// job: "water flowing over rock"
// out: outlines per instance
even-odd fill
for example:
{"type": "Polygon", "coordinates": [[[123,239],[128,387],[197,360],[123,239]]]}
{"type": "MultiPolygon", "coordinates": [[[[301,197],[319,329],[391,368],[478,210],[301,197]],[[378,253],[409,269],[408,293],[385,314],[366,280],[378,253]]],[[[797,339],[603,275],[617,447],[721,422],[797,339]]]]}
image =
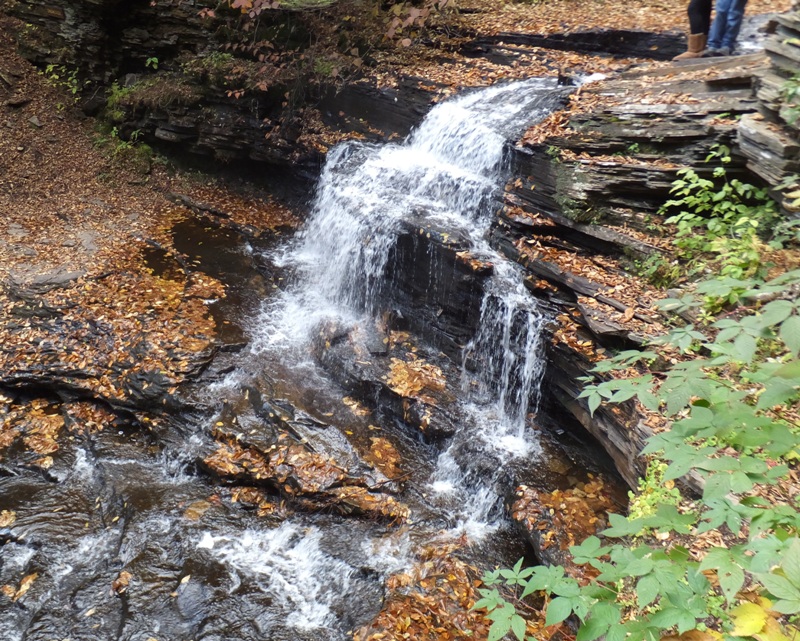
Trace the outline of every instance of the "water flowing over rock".
{"type": "Polygon", "coordinates": [[[351,318],[396,308],[431,342],[465,350],[465,392],[483,403],[494,403],[497,423],[505,430],[520,431],[539,380],[542,361],[538,343],[543,318],[531,296],[523,289],[517,271],[488,246],[485,238],[505,175],[505,141],[530,123],[547,115],[564,97],[553,81],[538,79],[471,92],[437,106],[404,143],[379,146],[353,142],[338,146],[330,155],[322,175],[312,217],[288,260],[296,266],[300,284],[292,293],[291,313],[283,321],[307,333],[329,315],[351,318]],[[461,344],[436,335],[436,328],[414,323],[415,310],[409,309],[404,274],[421,253],[429,254],[428,290],[413,293],[424,298],[425,305],[441,314],[447,306],[459,261],[488,276],[469,283],[480,292],[468,299],[473,309],[450,309],[450,314],[473,319],[475,335],[461,344]],[[400,240],[415,228],[429,241],[432,232],[441,240],[408,250],[400,240]],[[457,239],[456,252],[445,252],[451,237],[457,239]]]}

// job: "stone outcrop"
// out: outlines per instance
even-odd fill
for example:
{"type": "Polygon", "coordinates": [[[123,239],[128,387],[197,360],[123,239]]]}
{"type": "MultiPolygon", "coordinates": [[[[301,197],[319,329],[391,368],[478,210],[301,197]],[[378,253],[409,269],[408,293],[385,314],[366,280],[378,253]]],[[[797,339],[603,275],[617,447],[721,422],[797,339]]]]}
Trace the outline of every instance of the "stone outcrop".
{"type": "Polygon", "coordinates": [[[573,560],[568,547],[579,544],[589,536],[599,534],[607,525],[607,513],[615,513],[619,508],[612,489],[606,486],[602,477],[592,477],[585,483],[581,482],[567,489],[557,489],[547,492],[523,485],[517,488],[511,508],[511,515],[531,544],[538,558],[547,565],[560,565],[565,568],[567,575],[583,583],[598,573],[592,566],[579,566],[573,560]]]}
{"type": "MultiPolygon", "coordinates": [[[[69,81],[82,95],[81,108],[93,115],[105,109],[105,117],[118,127],[121,136],[126,139],[135,131],[143,139],[170,147],[178,153],[189,152],[227,162],[241,160],[294,166],[311,177],[316,177],[334,131],[380,140],[405,136],[429,108],[437,85],[409,78],[388,89],[366,79],[343,86],[332,78],[293,78],[290,70],[258,61],[258,55],[243,51],[236,37],[237,13],[218,9],[215,3],[188,3],[165,0],[126,3],[115,0],[54,1],[46,5],[32,0],[23,0],[14,7],[14,14],[26,23],[17,35],[21,53],[41,67],[50,67],[62,76],[74,74],[69,81]],[[217,9],[214,19],[201,17],[202,8],[217,9]]],[[[272,12],[263,18],[261,28],[284,28],[292,12],[272,12]]]]}
{"type": "Polygon", "coordinates": [[[64,65],[80,70],[81,79],[101,84],[107,83],[121,74],[144,69],[148,57],[163,60],[175,57],[181,52],[200,53],[208,44],[209,36],[198,13],[203,3],[184,3],[168,0],[125,2],[118,0],[55,0],[45,3],[28,0],[21,0],[14,8],[14,13],[26,23],[19,35],[20,50],[28,58],[40,65],[64,65]]]}
{"type": "Polygon", "coordinates": [[[333,324],[320,328],[314,344],[314,356],[333,379],[349,394],[392,419],[401,421],[429,440],[435,440],[454,435],[458,419],[455,413],[456,397],[452,390],[448,390],[444,373],[436,364],[427,361],[424,355],[418,354],[407,333],[386,331],[378,324],[368,327],[345,327],[333,324]]]}
{"type": "Polygon", "coordinates": [[[738,142],[742,153],[748,160],[748,168],[771,185],[786,183],[794,189],[778,189],[775,194],[780,201],[785,212],[795,218],[800,212],[797,191],[797,175],[800,171],[800,145],[797,138],[800,133],[800,91],[797,79],[800,72],[800,48],[796,45],[800,37],[800,3],[796,3],[793,11],[777,16],[773,34],[764,45],[770,65],[759,72],[756,79],[756,93],[760,112],[743,116],[738,129],[738,142]]]}
{"type": "Polygon", "coordinates": [[[644,468],[638,454],[652,430],[632,403],[602,406],[592,416],[580,395],[584,385],[581,381],[597,363],[596,349],[636,349],[649,337],[664,331],[652,304],[659,293],[637,292],[628,286],[624,269],[666,255],[666,245],[649,231],[664,220],[659,211],[680,168],[689,167],[710,178],[714,165],[704,163],[713,144],[729,145],[735,151],[727,171],[743,177],[747,172],[746,159],[736,153],[737,117],[757,112],[758,104],[750,89],[751,77],[768,66],[762,53],[725,60],[699,60],[687,64],[635,69],[609,81],[583,87],[579,103],[590,105],[568,116],[554,132],[543,122],[544,135],[536,138],[536,127],[526,135],[527,143],[512,149],[514,168],[491,237],[492,245],[528,271],[527,288],[550,308],[556,320],[549,344],[545,399],[571,416],[606,448],[624,479],[633,487],[644,468]]]}
{"type": "Polygon", "coordinates": [[[561,34],[544,35],[519,33],[500,33],[496,35],[478,37],[464,45],[462,51],[469,56],[479,56],[502,61],[513,57],[519,49],[536,47],[592,54],[648,58],[659,60],[669,60],[676,55],[685,51],[685,37],[682,33],[672,32],[657,33],[640,30],[620,29],[592,29],[561,34]]]}
{"type": "MultiPolygon", "coordinates": [[[[581,88],[582,93],[597,97],[598,107],[568,117],[568,134],[549,136],[542,142],[514,149],[514,174],[521,179],[509,185],[512,203],[555,219],[567,218],[576,223],[606,222],[634,225],[641,214],[654,214],[668,198],[671,185],[679,168],[692,167],[702,175],[711,175],[712,168],[703,166],[709,150],[715,144],[731,145],[736,137],[737,116],[755,112],[757,104],[750,89],[752,75],[765,67],[765,58],[758,53],[721,62],[705,59],[677,67],[650,67],[625,73],[613,81],[593,84],[581,88]]],[[[745,163],[741,157],[734,157],[730,168],[741,173],[745,163]]]]}

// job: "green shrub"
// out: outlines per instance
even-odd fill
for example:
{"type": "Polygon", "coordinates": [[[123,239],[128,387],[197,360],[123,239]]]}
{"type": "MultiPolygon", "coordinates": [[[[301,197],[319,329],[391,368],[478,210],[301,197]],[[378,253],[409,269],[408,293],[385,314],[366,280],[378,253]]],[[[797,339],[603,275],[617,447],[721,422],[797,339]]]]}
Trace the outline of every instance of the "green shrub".
{"type": "MultiPolygon", "coordinates": [[[[580,623],[577,641],[591,641],[605,635],[606,641],[656,641],[669,634],[712,629],[731,638],[753,638],[759,641],[781,641],[798,632],[791,623],[800,612],[800,506],[797,501],[773,504],[754,491],[786,481],[791,473],[789,465],[800,459],[800,428],[784,410],[798,402],[800,385],[800,300],[777,298],[737,318],[721,318],[704,334],[690,325],[674,330],[664,341],[686,352],[694,343],[708,355],[674,364],[658,385],[653,374],[589,384],[582,394],[593,414],[603,402],[623,402],[635,397],[645,406],[674,418],[671,428],[650,438],[643,454],[658,455],[660,460],[645,478],[628,516],[609,515],[610,527],[604,531],[608,546],[595,536],[571,548],[575,563],[592,565],[600,574],[585,586],[564,575],[564,568],[516,568],[487,573],[480,608],[486,608],[493,623],[491,639],[498,639],[509,630],[523,640],[525,627],[518,622],[519,611],[492,586],[500,582],[520,590],[519,599],[540,591],[549,597],[545,623],[550,626],[574,614],[580,623]],[[700,560],[692,557],[679,542],[665,549],[662,539],[698,534],[722,528],[737,534],[747,522],[747,537],[726,547],[711,547],[700,560]],[[703,495],[698,501],[681,503],[669,483],[691,472],[703,479],[703,495]],[[634,546],[630,540],[649,530],[659,532],[658,540],[634,546]],[[767,597],[754,603],[739,594],[742,589],[767,597]]],[[[751,280],[738,296],[743,300],[760,300],[800,286],[800,269],[767,282],[751,280]]],[[[656,352],[627,351],[601,363],[596,369],[599,374],[654,360],[656,352]]],[[[701,297],[665,300],[665,306],[703,305],[701,297]]]]}

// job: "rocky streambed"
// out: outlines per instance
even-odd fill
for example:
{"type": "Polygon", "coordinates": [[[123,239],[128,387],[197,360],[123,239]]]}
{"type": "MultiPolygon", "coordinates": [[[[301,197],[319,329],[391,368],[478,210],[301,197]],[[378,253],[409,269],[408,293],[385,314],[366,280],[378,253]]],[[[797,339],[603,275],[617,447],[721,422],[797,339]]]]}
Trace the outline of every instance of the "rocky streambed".
{"type": "MultiPolygon", "coordinates": [[[[566,416],[543,411],[538,391],[546,360],[545,329],[553,315],[522,287],[523,274],[488,246],[486,233],[504,181],[506,139],[563,99],[554,82],[532,81],[471,94],[440,106],[406,143],[383,147],[349,142],[329,159],[308,224],[295,239],[255,235],[202,207],[168,232],[175,252],[154,244],[143,253],[155,282],[180,300],[189,292],[210,309],[208,336],[190,355],[164,347],[176,362],[175,370],[141,369],[139,375],[92,379],[92,362],[72,367],[69,353],[19,367],[3,382],[2,547],[0,620],[13,639],[218,639],[377,638],[416,626],[416,637],[486,631],[479,613],[468,611],[479,571],[525,556],[547,562],[560,560],[567,545],[602,525],[605,511],[622,508],[621,485],[595,446],[581,442],[566,416]],[[187,383],[171,385],[179,366],[187,383]],[[575,519],[552,519],[556,510],[575,519]]],[[[35,330],[68,332],[52,291],[21,290],[23,307],[44,310],[35,330]]],[[[100,319],[83,331],[95,341],[110,335],[100,319]]],[[[140,344],[140,358],[150,358],[151,337],[140,344]]]]}

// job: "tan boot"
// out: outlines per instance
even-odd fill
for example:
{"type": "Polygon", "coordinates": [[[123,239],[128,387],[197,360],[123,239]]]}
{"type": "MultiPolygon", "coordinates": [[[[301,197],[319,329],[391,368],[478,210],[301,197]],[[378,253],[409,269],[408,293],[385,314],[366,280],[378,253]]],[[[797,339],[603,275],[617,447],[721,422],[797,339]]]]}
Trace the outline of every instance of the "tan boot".
{"type": "Polygon", "coordinates": [[[687,51],[673,58],[673,60],[692,59],[701,57],[701,55],[705,48],[707,40],[707,34],[692,34],[688,36],[687,51]]]}

